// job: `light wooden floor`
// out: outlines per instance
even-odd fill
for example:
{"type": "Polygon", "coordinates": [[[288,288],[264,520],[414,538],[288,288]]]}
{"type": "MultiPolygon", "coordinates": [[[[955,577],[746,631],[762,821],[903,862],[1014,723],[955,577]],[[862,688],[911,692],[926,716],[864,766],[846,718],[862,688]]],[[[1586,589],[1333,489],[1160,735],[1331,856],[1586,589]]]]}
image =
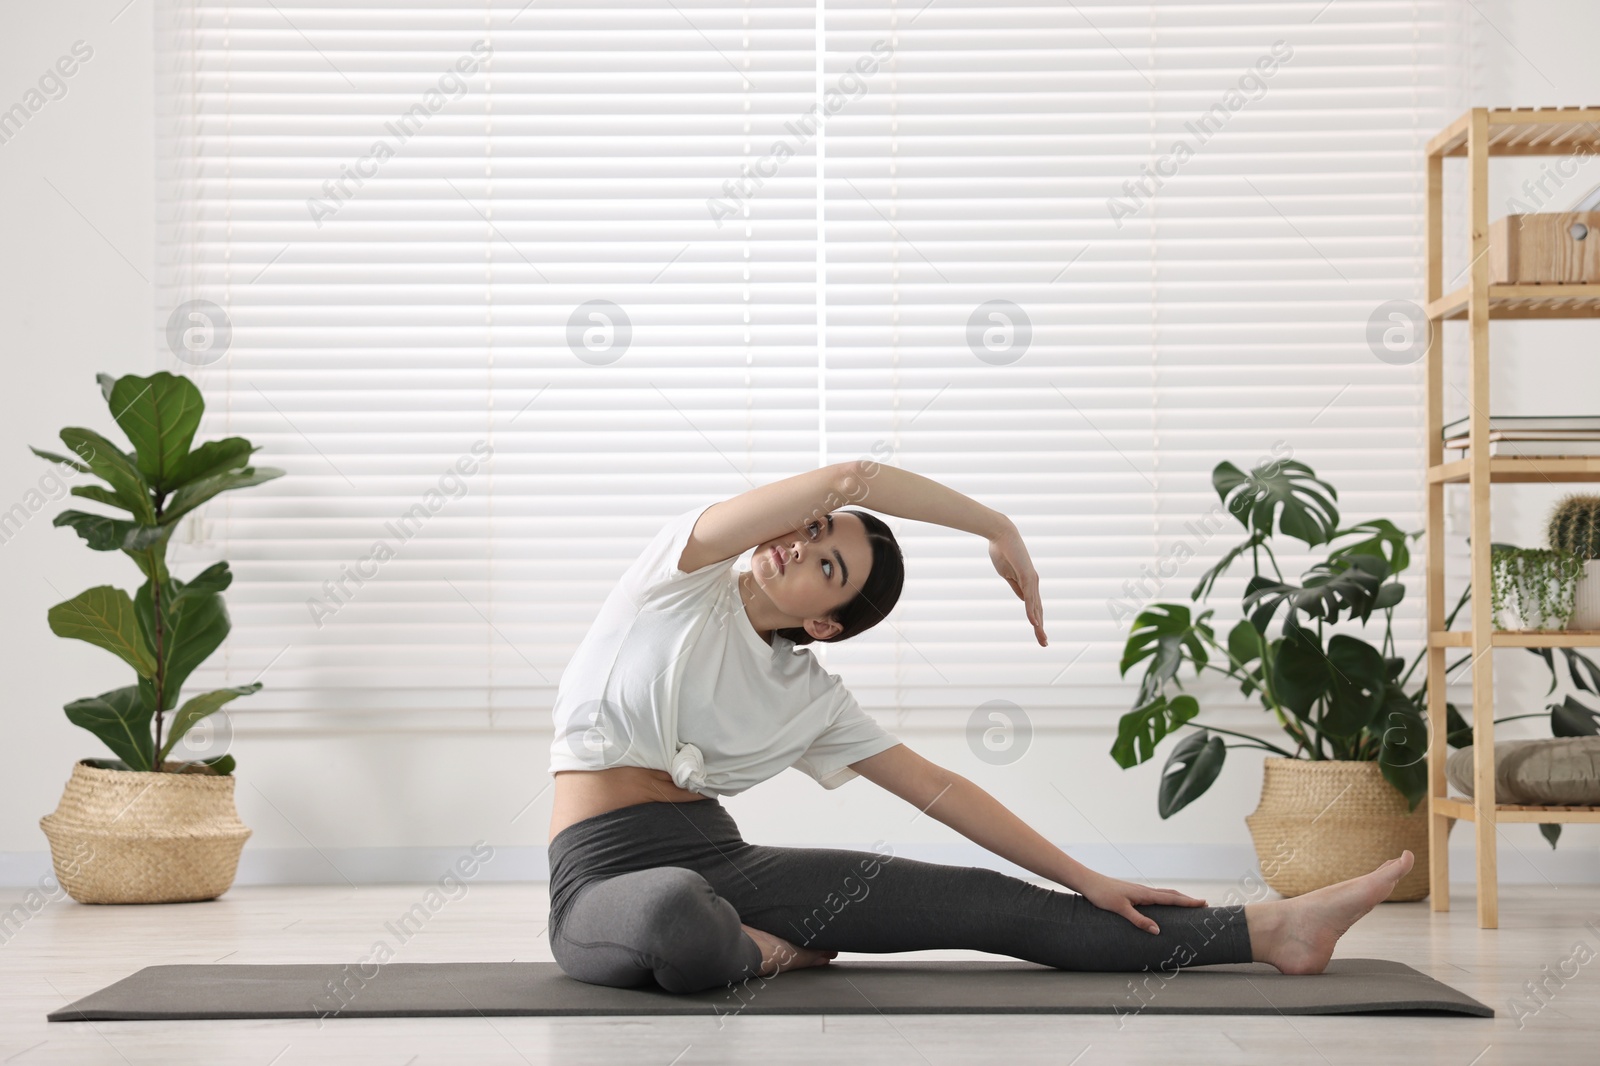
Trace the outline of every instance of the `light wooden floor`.
{"type": "MultiPolygon", "coordinates": [[[[85,906],[62,897],[35,913],[0,949],[4,1005],[0,1029],[0,1062],[7,1066],[218,1063],[483,1064],[570,1062],[634,1064],[876,1062],[946,1064],[987,1062],[1085,1064],[1212,1062],[1235,1064],[1527,1064],[1548,1066],[1600,1062],[1600,886],[1502,885],[1499,930],[1477,929],[1470,882],[1453,892],[1451,913],[1434,914],[1425,902],[1381,905],[1346,934],[1336,955],[1395,958],[1460,989],[1497,1010],[1493,1020],[1458,1016],[1160,1016],[1067,1015],[917,1016],[740,1016],[726,1020],[672,1017],[312,1020],[46,1023],[45,1013],[149,964],[187,962],[289,963],[363,959],[391,921],[423,897],[423,885],[236,887],[214,902],[161,906],[85,906]],[[1507,1002],[1524,984],[1552,974],[1564,980],[1538,1012],[1518,1019],[1507,1002]]],[[[547,960],[545,886],[484,883],[445,905],[394,956],[394,961],[547,960]]],[[[1173,883],[1192,894],[1222,899],[1228,886],[1203,882],[1173,883]]],[[[906,958],[991,958],[975,952],[927,951],[906,958]]],[[[25,889],[0,889],[5,907],[21,899],[25,889]]]]}

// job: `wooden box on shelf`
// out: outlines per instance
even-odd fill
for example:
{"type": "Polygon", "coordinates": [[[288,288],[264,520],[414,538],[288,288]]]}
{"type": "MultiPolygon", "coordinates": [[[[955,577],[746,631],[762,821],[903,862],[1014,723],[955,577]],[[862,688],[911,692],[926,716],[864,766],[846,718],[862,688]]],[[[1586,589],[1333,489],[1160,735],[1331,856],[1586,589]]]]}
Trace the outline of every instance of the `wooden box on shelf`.
{"type": "Polygon", "coordinates": [[[1584,283],[1600,281],[1600,212],[1510,214],[1490,224],[1490,284],[1584,283]]]}

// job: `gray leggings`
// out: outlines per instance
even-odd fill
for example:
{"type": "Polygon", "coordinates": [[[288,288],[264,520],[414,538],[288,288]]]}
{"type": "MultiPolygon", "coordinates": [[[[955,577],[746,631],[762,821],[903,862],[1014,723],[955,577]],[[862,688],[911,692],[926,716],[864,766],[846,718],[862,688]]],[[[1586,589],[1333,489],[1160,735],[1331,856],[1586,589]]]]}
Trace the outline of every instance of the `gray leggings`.
{"type": "Polygon", "coordinates": [[[875,851],[754,845],[743,840],[731,816],[715,797],[679,803],[654,801],[623,807],[573,823],[558,834],[549,847],[551,909],[548,936],[554,958],[566,974],[584,982],[623,988],[654,982],[668,992],[688,993],[726,986],[757,976],[762,951],[740,924],[771,933],[803,948],[873,953],[934,949],[977,949],[1067,970],[1134,971],[1253,961],[1244,907],[1137,906],[1162,928],[1153,935],[1071,891],[1048,889],[988,868],[941,865],[875,851]]]}

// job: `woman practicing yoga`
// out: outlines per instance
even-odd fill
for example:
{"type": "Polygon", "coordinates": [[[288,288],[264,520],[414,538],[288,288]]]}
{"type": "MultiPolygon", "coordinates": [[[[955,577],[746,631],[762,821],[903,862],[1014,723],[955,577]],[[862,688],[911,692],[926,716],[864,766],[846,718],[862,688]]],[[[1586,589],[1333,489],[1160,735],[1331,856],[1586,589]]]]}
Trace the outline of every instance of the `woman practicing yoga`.
{"type": "Polygon", "coordinates": [[[898,544],[881,518],[835,506],[870,499],[873,510],[985,536],[993,565],[1022,601],[1039,645],[1047,644],[1036,572],[1015,524],[1005,516],[937,482],[906,471],[863,461],[830,465],[687,511],[666,524],[612,590],[560,680],[551,755],[555,792],[550,831],[550,946],[564,973],[588,983],[626,987],[654,982],[670,992],[693,992],[827,962],[840,951],[879,953],[926,949],[976,949],[1070,970],[1126,971],[1261,960],[1290,975],[1322,972],[1340,935],[1390,893],[1415,860],[1409,850],[1365,875],[1291,899],[1215,907],[1177,891],[1122,881],[1090,870],[1061,851],[976,784],[919,756],[876,723],[803,644],[844,640],[880,622],[899,599],[904,571],[898,544]],[[747,844],[717,796],[737,794],[792,765],[829,790],[861,775],[1003,858],[1071,890],[1051,890],[991,869],[937,864],[871,851],[747,844]],[[731,565],[754,546],[749,571],[731,565]]]}

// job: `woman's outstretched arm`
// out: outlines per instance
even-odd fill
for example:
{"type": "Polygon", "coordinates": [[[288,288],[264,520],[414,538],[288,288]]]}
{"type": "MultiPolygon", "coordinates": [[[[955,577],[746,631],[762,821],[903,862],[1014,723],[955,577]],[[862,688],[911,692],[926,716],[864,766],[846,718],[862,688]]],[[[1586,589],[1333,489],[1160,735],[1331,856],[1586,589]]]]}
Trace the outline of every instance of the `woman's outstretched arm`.
{"type": "Polygon", "coordinates": [[[1203,906],[1206,902],[1173,889],[1156,888],[1113,878],[1086,867],[1041,835],[987,791],[969,779],[928,760],[901,744],[850,765],[860,774],[993,853],[1079,893],[1096,906],[1122,915],[1141,929],[1159,934],[1157,923],[1135,909],[1140,904],[1203,906]]]}
{"type": "Polygon", "coordinates": [[[844,487],[848,503],[862,505],[889,515],[941,525],[992,539],[1011,528],[1012,521],[1002,513],[936,481],[903,469],[863,460],[857,462],[844,487]]]}
{"type": "Polygon", "coordinates": [[[989,540],[989,552],[992,564],[1026,606],[1026,614],[1040,646],[1047,646],[1037,574],[1015,523],[1008,516],[938,482],[903,469],[863,460],[855,462],[843,485],[847,500],[893,516],[937,524],[983,536],[989,540]]]}

